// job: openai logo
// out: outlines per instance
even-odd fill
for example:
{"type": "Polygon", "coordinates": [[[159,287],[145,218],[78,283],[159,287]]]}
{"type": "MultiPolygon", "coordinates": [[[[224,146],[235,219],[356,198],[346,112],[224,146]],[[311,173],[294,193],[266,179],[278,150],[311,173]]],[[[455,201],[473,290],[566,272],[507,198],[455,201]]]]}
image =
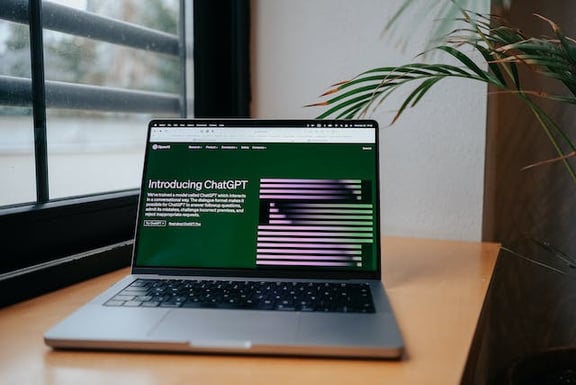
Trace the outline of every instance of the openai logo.
{"type": "Polygon", "coordinates": [[[158,149],[158,145],[157,144],[153,144],[152,148],[153,150],[157,150],[158,149]]]}

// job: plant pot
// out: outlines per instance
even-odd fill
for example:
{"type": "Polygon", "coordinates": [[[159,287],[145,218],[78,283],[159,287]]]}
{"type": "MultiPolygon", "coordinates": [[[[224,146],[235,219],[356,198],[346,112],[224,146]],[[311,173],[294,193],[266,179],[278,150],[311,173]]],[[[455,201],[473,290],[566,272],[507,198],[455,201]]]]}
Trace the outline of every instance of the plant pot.
{"type": "Polygon", "coordinates": [[[576,347],[559,347],[545,350],[528,355],[516,361],[510,368],[507,373],[507,385],[576,385],[576,347]]]}

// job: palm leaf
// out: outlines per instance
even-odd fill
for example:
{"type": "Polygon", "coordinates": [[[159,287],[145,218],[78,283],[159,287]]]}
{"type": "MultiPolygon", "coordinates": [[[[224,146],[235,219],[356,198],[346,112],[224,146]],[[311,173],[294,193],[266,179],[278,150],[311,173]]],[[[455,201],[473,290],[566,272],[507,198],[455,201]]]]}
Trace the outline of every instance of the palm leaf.
{"type": "Polygon", "coordinates": [[[480,78],[486,81],[490,81],[490,75],[479,67],[476,63],[463,53],[455,48],[448,46],[439,46],[438,50],[446,52],[458,60],[463,63],[466,68],[474,72],[480,78]]]}
{"type": "Polygon", "coordinates": [[[474,48],[479,51],[488,65],[489,69],[494,75],[499,83],[500,87],[506,87],[507,82],[505,77],[498,64],[493,61],[493,56],[490,50],[485,47],[475,43],[474,48]]]}
{"type": "Polygon", "coordinates": [[[394,123],[402,114],[406,108],[416,106],[417,104],[422,98],[436,83],[442,79],[442,77],[437,77],[435,78],[429,78],[425,80],[417,87],[413,90],[405,100],[396,114],[392,122],[394,123]]]}
{"type": "Polygon", "coordinates": [[[469,25],[465,28],[456,29],[447,36],[446,42],[433,49],[457,60],[457,65],[443,64],[412,63],[396,67],[381,67],[366,71],[348,81],[337,84],[323,95],[328,99],[312,105],[329,107],[318,118],[338,117],[352,118],[365,115],[369,110],[381,106],[397,89],[411,87],[407,97],[402,101],[391,122],[396,122],[407,109],[416,106],[439,81],[448,78],[460,78],[488,83],[496,87],[496,92],[511,93],[526,103],[546,133],[550,141],[558,154],[557,160],[563,162],[576,183],[576,173],[569,159],[573,159],[572,153],[576,152],[576,146],[570,138],[532,98],[542,98],[558,102],[576,104],[576,43],[561,32],[560,28],[549,20],[541,18],[550,24],[555,34],[554,39],[525,37],[520,31],[505,24],[502,20],[463,11],[462,20],[469,25]],[[540,90],[526,89],[521,83],[519,66],[525,66],[531,71],[562,83],[571,92],[570,96],[546,93],[540,90]],[[487,66],[486,71],[459,47],[468,46],[482,58],[487,66]],[[563,148],[569,149],[564,153],[563,148]]]}

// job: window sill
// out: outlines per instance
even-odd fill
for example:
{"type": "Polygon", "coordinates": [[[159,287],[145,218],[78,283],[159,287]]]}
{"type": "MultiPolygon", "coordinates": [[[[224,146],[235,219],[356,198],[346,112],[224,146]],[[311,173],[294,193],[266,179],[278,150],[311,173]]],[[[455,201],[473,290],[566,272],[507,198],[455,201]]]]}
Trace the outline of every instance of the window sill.
{"type": "Polygon", "coordinates": [[[0,275],[0,307],[5,306],[46,293],[129,265],[131,260],[133,241],[129,240],[104,247],[73,255],[0,275]]]}

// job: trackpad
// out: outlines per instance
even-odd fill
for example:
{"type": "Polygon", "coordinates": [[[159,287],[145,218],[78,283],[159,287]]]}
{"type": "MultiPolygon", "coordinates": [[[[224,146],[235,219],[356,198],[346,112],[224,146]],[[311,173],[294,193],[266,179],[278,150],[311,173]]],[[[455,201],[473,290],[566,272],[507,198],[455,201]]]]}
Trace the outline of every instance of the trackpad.
{"type": "Polygon", "coordinates": [[[175,311],[171,311],[149,335],[150,339],[171,341],[178,340],[186,340],[193,344],[210,346],[219,342],[245,344],[247,348],[252,344],[269,344],[272,340],[276,343],[283,341],[294,341],[297,333],[299,318],[298,312],[290,313],[271,311],[195,309],[179,309],[175,311]]]}

